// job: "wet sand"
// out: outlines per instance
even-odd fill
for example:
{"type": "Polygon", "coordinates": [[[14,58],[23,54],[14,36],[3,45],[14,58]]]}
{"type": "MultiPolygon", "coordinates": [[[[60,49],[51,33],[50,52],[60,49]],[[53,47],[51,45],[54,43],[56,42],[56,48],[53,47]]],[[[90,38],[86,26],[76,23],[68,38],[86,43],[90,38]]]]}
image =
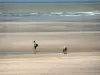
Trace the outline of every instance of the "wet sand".
{"type": "Polygon", "coordinates": [[[21,32],[73,32],[88,31],[100,31],[100,22],[0,22],[0,33],[6,33],[21,32]]]}
{"type": "Polygon", "coordinates": [[[33,46],[33,41],[35,40],[39,45],[38,49],[36,50],[39,52],[62,52],[62,48],[65,46],[69,47],[68,48],[68,52],[96,52],[100,51],[100,22],[0,22],[0,52],[32,52],[34,51],[33,46]]]}
{"type": "Polygon", "coordinates": [[[0,52],[32,52],[34,51],[33,46],[33,41],[36,40],[36,41],[39,45],[37,49],[38,52],[62,52],[62,48],[65,46],[69,47],[68,48],[68,52],[86,52],[90,51],[88,52],[95,51],[93,52],[98,51],[96,52],[100,51],[100,32],[37,32],[39,33],[35,32],[37,33],[6,33],[0,34],[1,37],[0,42],[0,52]]]}

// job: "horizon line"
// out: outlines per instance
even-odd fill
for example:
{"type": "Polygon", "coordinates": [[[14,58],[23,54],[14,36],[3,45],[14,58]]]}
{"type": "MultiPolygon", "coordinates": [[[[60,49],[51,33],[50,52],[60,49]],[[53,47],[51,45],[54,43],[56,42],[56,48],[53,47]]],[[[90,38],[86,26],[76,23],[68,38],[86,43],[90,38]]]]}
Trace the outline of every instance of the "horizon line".
{"type": "Polygon", "coordinates": [[[4,2],[0,2],[1,3],[100,3],[100,1],[48,1],[50,2],[44,1],[39,1],[41,2],[33,1],[28,1],[30,2],[26,1],[27,2],[21,1],[23,2],[18,1],[14,2],[15,1],[9,2],[10,1],[6,2],[8,1],[2,1],[4,2]]]}

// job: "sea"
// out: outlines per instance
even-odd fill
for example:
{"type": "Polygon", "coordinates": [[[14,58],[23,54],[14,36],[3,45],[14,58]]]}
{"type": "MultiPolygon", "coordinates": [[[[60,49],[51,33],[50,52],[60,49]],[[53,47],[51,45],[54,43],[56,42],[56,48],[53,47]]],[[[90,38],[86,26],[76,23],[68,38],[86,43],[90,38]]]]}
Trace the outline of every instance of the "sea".
{"type": "Polygon", "coordinates": [[[0,21],[30,21],[34,22],[35,21],[58,21],[62,22],[71,21],[100,21],[100,3],[0,3],[0,21]]]}

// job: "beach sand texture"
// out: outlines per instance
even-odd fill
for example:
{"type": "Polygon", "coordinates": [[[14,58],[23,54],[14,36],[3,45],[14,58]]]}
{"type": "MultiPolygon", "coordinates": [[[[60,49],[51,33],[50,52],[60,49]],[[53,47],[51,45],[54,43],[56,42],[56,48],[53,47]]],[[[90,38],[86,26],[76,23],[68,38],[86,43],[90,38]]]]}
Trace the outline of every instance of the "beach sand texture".
{"type": "Polygon", "coordinates": [[[1,22],[0,45],[0,53],[3,55],[0,55],[0,75],[100,75],[100,34],[99,30],[98,30],[100,26],[99,23],[91,23],[82,22],[76,23],[78,22],[72,23],[74,22],[68,23],[69,22],[63,23],[64,22],[56,23],[40,23],[40,25],[39,25],[38,21],[37,23],[32,23],[12,22],[1,22]],[[33,54],[34,49],[33,48],[33,42],[35,39],[39,46],[37,49],[37,54],[33,54]],[[68,55],[64,55],[62,52],[62,48],[65,46],[69,47],[68,48],[68,55]],[[21,54],[16,54],[16,55],[12,53],[12,55],[11,56],[11,52],[24,52],[21,54]],[[39,52],[43,52],[44,54],[38,54],[39,52]],[[67,26],[66,28],[66,24],[69,25],[69,23],[72,27],[71,26],[67,26]],[[85,27],[88,29],[84,30],[85,28],[83,27],[85,27]],[[61,26],[59,28],[59,25],[63,25],[61,26]],[[33,27],[34,31],[32,31],[32,29],[33,27]],[[29,32],[24,32],[25,30],[29,32]],[[54,52],[50,54],[49,55],[50,52],[54,52]],[[40,26],[41,24],[42,24],[41,28],[40,26]],[[83,31],[79,31],[83,29],[83,31]],[[48,53],[45,54],[45,51],[46,52],[48,53]],[[88,27],[89,25],[90,24],[90,27],[88,27]],[[75,26],[73,26],[73,25],[77,25],[75,26]],[[51,26],[48,25],[50,24],[51,26]],[[69,29],[68,31],[66,30],[69,29]],[[76,30],[78,31],[73,31],[76,30]],[[89,30],[91,31],[86,31],[89,30]],[[8,52],[10,53],[5,53],[8,52]],[[26,53],[29,52],[31,53],[26,53]],[[97,32],[96,30],[97,28],[97,32]]]}
{"type": "Polygon", "coordinates": [[[100,31],[99,33],[100,27],[100,23],[90,22],[0,22],[0,27],[1,25],[0,32],[1,30],[0,37],[0,52],[21,52],[25,51],[28,52],[33,52],[33,41],[35,40],[39,45],[37,51],[44,52],[48,51],[51,52],[61,52],[63,47],[66,46],[68,47],[68,52],[81,52],[96,51],[100,51],[100,31]]]}
{"type": "Polygon", "coordinates": [[[85,52],[81,53],[68,53],[68,55],[60,54],[62,53],[54,54],[35,54],[37,55],[32,54],[16,55],[0,56],[0,75],[100,75],[100,52],[85,52]]]}
{"type": "Polygon", "coordinates": [[[100,3],[90,0],[88,1],[92,3],[82,3],[86,1],[86,0],[74,3],[75,1],[76,0],[70,1],[73,3],[69,3],[65,2],[66,3],[59,2],[60,0],[56,3],[46,3],[48,2],[43,3],[39,2],[40,3],[35,3],[27,2],[28,0],[24,3],[21,2],[17,3],[11,3],[8,1],[10,3],[0,3],[0,75],[100,75],[100,3]],[[37,41],[35,42],[39,44],[36,54],[34,54],[34,46],[33,41],[37,41]],[[68,54],[67,55],[62,53],[62,51],[65,46],[67,46],[68,50],[68,54]]]}

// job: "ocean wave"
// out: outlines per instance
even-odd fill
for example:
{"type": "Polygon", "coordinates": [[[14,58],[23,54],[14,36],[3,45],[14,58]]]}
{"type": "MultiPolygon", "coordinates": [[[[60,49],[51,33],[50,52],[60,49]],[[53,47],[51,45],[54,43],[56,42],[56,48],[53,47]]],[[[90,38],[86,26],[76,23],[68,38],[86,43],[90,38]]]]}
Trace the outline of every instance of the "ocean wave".
{"type": "Polygon", "coordinates": [[[57,12],[43,13],[36,13],[38,12],[34,13],[0,13],[0,16],[13,16],[17,17],[30,16],[91,16],[100,15],[100,11],[95,11],[91,12],[57,12]]]}

